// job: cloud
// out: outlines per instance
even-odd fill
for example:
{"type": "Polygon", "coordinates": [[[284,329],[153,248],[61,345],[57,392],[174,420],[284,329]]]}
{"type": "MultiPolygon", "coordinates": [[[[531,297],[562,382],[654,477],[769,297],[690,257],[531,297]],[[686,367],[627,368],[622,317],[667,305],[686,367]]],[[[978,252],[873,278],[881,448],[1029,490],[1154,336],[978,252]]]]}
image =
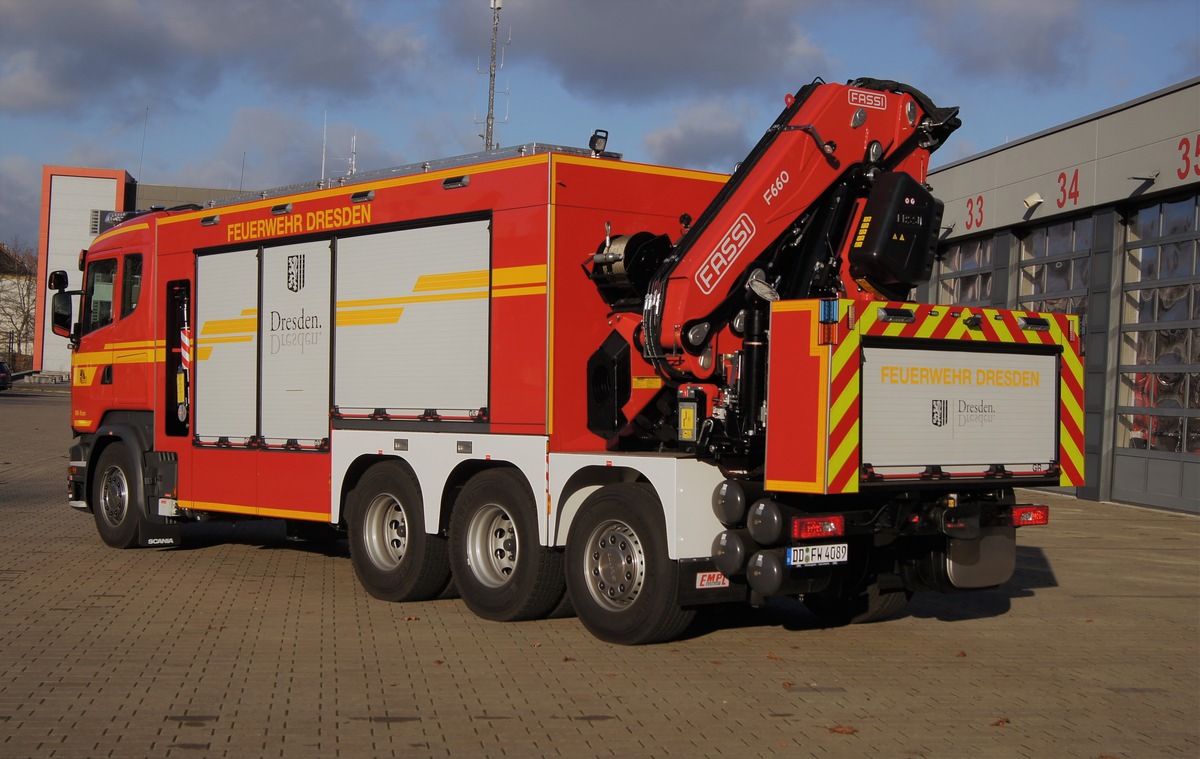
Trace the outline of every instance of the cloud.
{"type": "MultiPolygon", "coordinates": [[[[157,183],[216,188],[229,188],[231,192],[267,189],[298,183],[314,183],[321,177],[323,141],[322,125],[297,120],[288,112],[260,107],[247,107],[236,110],[231,117],[229,131],[223,142],[207,155],[197,156],[175,167],[154,164],[147,173],[157,183]]],[[[347,175],[353,142],[357,167],[376,168],[403,162],[402,156],[386,151],[377,135],[344,122],[329,123],[324,139],[325,177],[334,177],[347,175]]]]}
{"type": "Polygon", "coordinates": [[[40,215],[41,167],[34,161],[24,156],[12,155],[0,155],[0,204],[0,219],[9,220],[3,227],[1,241],[8,243],[14,236],[32,244],[39,238],[38,221],[40,215]]]}
{"type": "Polygon", "coordinates": [[[674,125],[648,132],[644,141],[652,162],[664,165],[731,172],[735,164],[743,158],[754,144],[745,109],[731,108],[725,100],[713,100],[690,103],[677,109],[674,125]]]}
{"type": "Polygon", "coordinates": [[[343,0],[212,0],[202,3],[165,3],[148,0],[89,0],[86,4],[69,0],[0,0],[0,102],[8,113],[75,112],[107,102],[166,100],[181,104],[214,91],[226,76],[245,77],[267,91],[286,90],[298,93],[320,93],[328,97],[360,97],[398,83],[419,88],[426,72],[423,37],[402,25],[374,26],[371,12],[379,2],[343,0]]]}
{"type": "MultiPolygon", "coordinates": [[[[585,98],[608,98],[623,103],[665,98],[675,99],[720,91],[751,91],[779,81],[807,80],[830,69],[824,52],[804,35],[800,21],[806,8],[816,8],[818,4],[791,0],[741,0],[734,11],[725,0],[616,0],[566,3],[558,0],[510,0],[503,7],[500,25],[502,40],[513,34],[512,60],[534,60],[561,77],[564,88],[585,98]]],[[[491,26],[480,14],[466,14],[462,3],[444,3],[440,21],[457,53],[466,56],[488,56],[491,26]]]]}
{"type": "Polygon", "coordinates": [[[914,0],[915,10],[930,20],[920,27],[925,41],[958,80],[1013,81],[1035,88],[1050,88],[1069,83],[1079,84],[1087,80],[1092,41],[1088,25],[1080,22],[1087,12],[1079,0],[990,0],[986,2],[961,2],[957,0],[914,0]]]}

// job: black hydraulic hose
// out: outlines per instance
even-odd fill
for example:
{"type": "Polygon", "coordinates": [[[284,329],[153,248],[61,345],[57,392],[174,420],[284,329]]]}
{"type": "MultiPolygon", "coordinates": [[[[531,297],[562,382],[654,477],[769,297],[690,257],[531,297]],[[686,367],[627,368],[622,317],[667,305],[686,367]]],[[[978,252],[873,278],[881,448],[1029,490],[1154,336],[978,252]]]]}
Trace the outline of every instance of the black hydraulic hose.
{"type": "Polygon", "coordinates": [[[743,359],[740,426],[742,435],[748,437],[756,433],[765,396],[767,345],[767,318],[763,308],[756,307],[748,310],[746,316],[746,334],[743,345],[743,359]]]}

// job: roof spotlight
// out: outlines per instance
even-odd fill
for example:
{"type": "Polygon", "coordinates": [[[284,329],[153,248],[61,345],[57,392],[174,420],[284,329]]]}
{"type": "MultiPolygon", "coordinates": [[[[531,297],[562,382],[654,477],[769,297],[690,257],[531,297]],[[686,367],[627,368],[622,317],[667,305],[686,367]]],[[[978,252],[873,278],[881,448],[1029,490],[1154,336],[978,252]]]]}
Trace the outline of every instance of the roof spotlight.
{"type": "Polygon", "coordinates": [[[608,134],[608,130],[596,129],[588,141],[589,149],[596,153],[600,153],[604,152],[607,144],[608,134]]]}

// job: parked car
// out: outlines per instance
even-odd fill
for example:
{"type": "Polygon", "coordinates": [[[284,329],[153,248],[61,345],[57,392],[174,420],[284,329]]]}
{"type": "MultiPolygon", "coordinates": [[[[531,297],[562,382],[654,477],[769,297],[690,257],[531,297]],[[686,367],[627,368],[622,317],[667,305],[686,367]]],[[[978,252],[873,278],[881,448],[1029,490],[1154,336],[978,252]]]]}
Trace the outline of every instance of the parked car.
{"type": "Polygon", "coordinates": [[[9,389],[12,385],[12,373],[8,365],[0,360],[0,391],[9,389]]]}

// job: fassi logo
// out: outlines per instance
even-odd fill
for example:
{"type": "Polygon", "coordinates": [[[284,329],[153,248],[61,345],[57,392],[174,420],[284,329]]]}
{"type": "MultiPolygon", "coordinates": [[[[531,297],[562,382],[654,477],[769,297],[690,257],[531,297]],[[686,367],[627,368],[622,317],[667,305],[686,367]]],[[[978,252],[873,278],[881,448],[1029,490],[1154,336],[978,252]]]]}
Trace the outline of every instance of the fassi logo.
{"type": "Polygon", "coordinates": [[[756,231],[753,221],[747,214],[743,213],[735,221],[709,256],[697,271],[694,278],[701,291],[707,295],[716,287],[752,239],[756,231]]]}
{"type": "Polygon", "coordinates": [[[854,89],[848,90],[848,101],[852,105],[881,110],[886,110],[887,106],[887,99],[884,93],[873,91],[854,89]]]}

